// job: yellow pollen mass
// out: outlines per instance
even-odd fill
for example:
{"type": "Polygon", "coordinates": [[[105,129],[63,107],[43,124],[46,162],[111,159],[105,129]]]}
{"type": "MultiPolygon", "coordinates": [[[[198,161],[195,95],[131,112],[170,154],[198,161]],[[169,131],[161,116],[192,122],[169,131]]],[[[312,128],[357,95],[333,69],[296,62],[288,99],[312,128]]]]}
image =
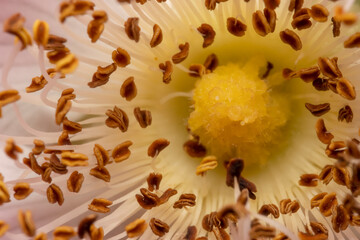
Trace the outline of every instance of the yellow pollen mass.
{"type": "Polygon", "coordinates": [[[247,164],[262,162],[266,161],[271,152],[271,149],[281,137],[283,128],[287,122],[289,111],[289,105],[285,95],[274,92],[269,87],[265,79],[261,79],[260,76],[267,63],[265,59],[258,57],[250,59],[244,65],[232,63],[218,67],[214,72],[204,75],[196,84],[193,94],[194,110],[190,115],[188,121],[188,125],[192,133],[200,137],[200,141],[207,149],[209,154],[213,154],[225,160],[229,157],[240,157],[244,159],[247,164]]]}

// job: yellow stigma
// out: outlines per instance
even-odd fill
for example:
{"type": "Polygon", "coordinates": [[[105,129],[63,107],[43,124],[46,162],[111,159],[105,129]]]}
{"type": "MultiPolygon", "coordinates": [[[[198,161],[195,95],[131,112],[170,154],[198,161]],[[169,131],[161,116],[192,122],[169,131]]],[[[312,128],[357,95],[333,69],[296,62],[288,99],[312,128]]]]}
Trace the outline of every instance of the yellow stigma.
{"type": "Polygon", "coordinates": [[[277,145],[284,129],[282,129],[287,121],[289,113],[289,106],[288,101],[285,95],[277,93],[274,89],[270,88],[271,84],[267,83],[268,79],[261,79],[260,77],[266,67],[267,63],[265,59],[261,58],[252,58],[243,65],[232,63],[218,67],[214,72],[204,75],[196,84],[193,94],[194,110],[190,115],[188,122],[188,126],[193,134],[200,137],[200,142],[207,148],[208,152],[215,155],[224,160],[230,157],[240,157],[244,159],[247,165],[255,163],[264,162],[269,156],[273,147],[277,145]]]}

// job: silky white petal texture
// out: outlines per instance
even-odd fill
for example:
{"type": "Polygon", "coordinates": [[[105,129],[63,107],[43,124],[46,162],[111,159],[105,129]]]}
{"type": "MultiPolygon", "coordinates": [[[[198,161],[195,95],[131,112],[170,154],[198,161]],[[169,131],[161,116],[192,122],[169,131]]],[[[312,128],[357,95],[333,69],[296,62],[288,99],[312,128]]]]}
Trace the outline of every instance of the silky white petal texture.
{"type": "MultiPolygon", "coordinates": [[[[88,15],[67,19],[63,27],[59,27],[55,15],[57,2],[51,1],[51,5],[44,5],[42,1],[2,1],[1,16],[5,19],[13,12],[21,11],[28,21],[26,26],[31,30],[31,23],[37,18],[49,21],[51,32],[68,38],[68,46],[80,60],[79,68],[74,74],[60,81],[49,95],[48,107],[44,107],[38,94],[22,94],[22,100],[27,103],[18,104],[24,118],[29,125],[37,130],[35,138],[46,139],[51,144],[55,143],[62,130],[53,123],[54,107],[61,91],[67,87],[73,87],[77,96],[70,117],[86,126],[82,133],[71,137],[75,151],[87,154],[90,159],[90,167],[76,169],[85,174],[85,181],[80,194],[69,193],[66,188],[67,176],[53,175],[53,181],[62,188],[65,196],[65,204],[60,207],[48,204],[45,194],[47,185],[35,174],[15,168],[15,163],[1,152],[0,171],[11,189],[20,175],[36,190],[25,202],[12,199],[11,205],[0,206],[1,216],[13,225],[7,237],[11,239],[26,239],[17,226],[16,216],[18,208],[31,209],[39,232],[50,232],[56,227],[63,224],[77,226],[78,220],[90,213],[86,207],[94,197],[108,198],[114,201],[110,214],[105,214],[95,225],[104,227],[107,239],[119,239],[125,237],[124,226],[134,217],[142,217],[148,220],[155,217],[167,222],[171,227],[166,239],[178,239],[189,225],[197,225],[201,235],[206,234],[201,228],[201,220],[204,215],[217,210],[222,206],[233,201],[233,190],[225,186],[224,174],[210,172],[203,178],[194,175],[199,161],[189,158],[182,149],[182,144],[187,140],[186,123],[191,106],[188,98],[171,98],[174,94],[187,96],[193,87],[195,80],[187,76],[189,64],[203,61],[208,54],[215,51],[220,59],[242,61],[250,56],[262,54],[270,61],[278,64],[275,69],[278,73],[285,67],[296,69],[315,65],[318,57],[339,57],[339,66],[345,77],[351,79],[357,90],[360,86],[356,78],[359,74],[359,50],[343,50],[341,43],[357,29],[343,28],[340,38],[332,39],[330,24],[314,23],[315,28],[298,32],[305,47],[299,52],[294,52],[280,41],[278,33],[285,28],[291,28],[289,21],[291,17],[284,2],[277,10],[278,18],[276,31],[265,38],[257,36],[251,25],[251,15],[255,9],[263,9],[263,1],[253,1],[249,3],[230,1],[218,5],[216,11],[210,12],[204,8],[203,1],[170,1],[160,4],[153,0],[145,4],[120,4],[115,1],[94,1],[98,9],[106,10],[110,19],[98,44],[91,44],[86,34],[86,25],[92,17],[88,15]],[[141,209],[134,197],[145,184],[146,176],[153,171],[161,172],[164,176],[159,193],[169,188],[177,188],[178,194],[169,201],[173,204],[181,193],[194,193],[197,197],[196,207],[185,210],[174,210],[171,204],[166,204],[148,211],[141,209]],[[126,140],[134,141],[131,158],[126,161],[109,165],[112,181],[107,183],[88,175],[89,170],[96,165],[92,151],[94,143],[101,143],[107,150],[126,140]],[[111,63],[111,52],[118,47],[126,49],[132,57],[132,64],[114,73],[107,85],[91,90],[87,85],[98,65],[104,66],[111,63]],[[158,64],[170,59],[178,50],[178,45],[187,41],[191,45],[189,58],[176,67],[173,81],[168,86],[161,82],[162,73],[158,69],[158,64]],[[125,133],[104,126],[105,111],[115,105],[120,107],[129,114],[130,122],[129,131],[125,133]],[[228,16],[238,17],[248,24],[246,37],[238,39],[226,32],[226,20],[228,16]],[[195,29],[206,21],[216,29],[217,35],[213,46],[205,50],[201,49],[202,37],[195,29]],[[130,103],[119,96],[119,87],[128,76],[134,76],[138,89],[138,96],[130,103]],[[140,17],[141,35],[139,43],[129,40],[124,33],[123,23],[129,17],[140,17]],[[133,108],[138,106],[152,111],[154,124],[142,130],[132,115],[133,108]],[[153,160],[146,155],[147,148],[152,141],[162,136],[170,140],[170,145],[153,160]],[[164,42],[158,47],[151,50],[148,43],[152,35],[152,25],[158,23],[164,31],[164,42]],[[235,46],[238,51],[230,51],[235,46]]],[[[276,203],[285,198],[296,199],[303,205],[299,212],[290,216],[282,216],[276,220],[293,231],[303,231],[310,218],[328,225],[330,239],[352,239],[360,233],[353,227],[338,235],[331,230],[331,220],[321,216],[317,209],[310,210],[309,199],[321,191],[336,192],[343,198],[347,190],[332,183],[313,189],[299,187],[297,181],[302,173],[319,173],[324,165],[334,163],[324,155],[325,146],[317,140],[314,128],[316,118],[312,117],[302,105],[306,102],[316,103],[331,102],[332,110],[324,117],[328,127],[339,140],[348,140],[356,136],[360,122],[356,115],[360,110],[358,105],[350,103],[355,115],[353,123],[349,124],[337,122],[337,112],[346,102],[337,95],[328,92],[320,94],[296,78],[291,89],[299,88],[290,99],[296,102],[294,116],[289,126],[287,149],[277,155],[275,160],[265,167],[260,167],[244,174],[258,187],[257,201],[252,201],[251,208],[255,213],[263,204],[276,203]]],[[[27,86],[33,76],[42,74],[38,64],[38,48],[34,46],[28,49],[31,54],[21,52],[18,56],[8,78],[10,85],[17,89],[22,89],[27,86]]],[[[19,144],[32,143],[31,139],[18,122],[14,108],[8,105],[3,111],[4,116],[0,123],[1,142],[5,140],[4,135],[25,136],[15,138],[19,144]]],[[[9,55],[12,48],[12,37],[1,37],[5,55],[9,55]]],[[[149,228],[140,239],[156,239],[149,228]]],[[[329,1],[313,1],[322,3],[331,9],[337,4],[329,1]]],[[[1,56],[1,67],[5,66],[7,58],[1,56]]],[[[341,1],[345,6],[352,1],[341,1]]],[[[27,146],[24,157],[32,145],[27,146]]],[[[314,3],[305,3],[308,8],[314,3]]]]}

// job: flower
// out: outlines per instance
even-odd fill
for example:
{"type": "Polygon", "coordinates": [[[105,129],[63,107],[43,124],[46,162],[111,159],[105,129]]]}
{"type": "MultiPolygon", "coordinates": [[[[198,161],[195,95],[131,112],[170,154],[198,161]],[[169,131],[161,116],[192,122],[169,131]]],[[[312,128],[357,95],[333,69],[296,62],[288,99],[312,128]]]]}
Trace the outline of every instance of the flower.
{"type": "MultiPolygon", "coordinates": [[[[0,135],[7,157],[1,168],[0,195],[1,210],[0,233],[7,239],[45,238],[52,235],[57,239],[67,239],[77,234],[81,238],[87,235],[92,239],[120,239],[136,237],[143,239],[192,239],[203,236],[220,239],[245,239],[271,238],[276,239],[355,239],[358,233],[360,214],[358,203],[359,186],[358,107],[355,103],[357,91],[359,33],[352,1],[298,1],[260,0],[240,1],[212,0],[198,1],[152,0],[84,1],[63,1],[58,9],[59,27],[48,17],[34,21],[30,35],[23,14],[11,15],[4,23],[4,30],[16,36],[9,59],[3,61],[0,97],[2,121],[0,135]],[[32,75],[12,68],[16,55],[23,55],[26,50],[37,58],[37,72],[32,75]],[[13,73],[21,82],[10,81],[13,73]]],[[[31,7],[32,1],[21,1],[23,5],[31,7]]]]}

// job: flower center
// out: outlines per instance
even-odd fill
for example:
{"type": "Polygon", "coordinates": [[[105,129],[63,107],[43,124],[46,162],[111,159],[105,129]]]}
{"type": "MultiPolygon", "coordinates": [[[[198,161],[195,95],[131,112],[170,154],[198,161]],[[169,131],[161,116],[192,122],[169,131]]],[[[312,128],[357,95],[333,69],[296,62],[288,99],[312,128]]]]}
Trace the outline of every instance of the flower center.
{"type": "Polygon", "coordinates": [[[284,137],[284,127],[288,121],[289,115],[289,103],[287,94],[277,92],[272,86],[272,83],[263,77],[267,64],[266,60],[260,57],[254,57],[244,64],[238,63],[229,63],[215,69],[214,72],[205,75],[197,82],[193,92],[194,110],[190,115],[188,122],[188,126],[193,134],[199,137],[200,141],[207,149],[209,153],[216,156],[220,159],[225,160],[234,157],[239,157],[244,159],[247,165],[261,162],[264,163],[269,157],[274,148],[278,146],[279,139],[284,137]]]}

